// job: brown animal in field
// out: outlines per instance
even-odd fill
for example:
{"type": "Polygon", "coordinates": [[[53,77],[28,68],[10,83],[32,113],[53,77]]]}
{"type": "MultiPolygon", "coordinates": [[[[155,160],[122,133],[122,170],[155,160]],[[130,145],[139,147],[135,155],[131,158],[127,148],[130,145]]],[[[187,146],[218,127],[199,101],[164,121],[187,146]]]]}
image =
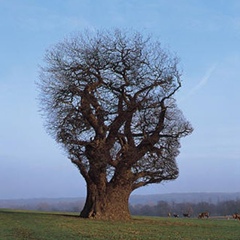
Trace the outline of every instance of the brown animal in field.
{"type": "Polygon", "coordinates": [[[240,214],[236,213],[232,215],[234,219],[236,219],[240,220],[240,214]]]}
{"type": "Polygon", "coordinates": [[[201,219],[207,217],[205,218],[209,218],[209,212],[201,212],[203,213],[199,213],[198,218],[201,219]]]}

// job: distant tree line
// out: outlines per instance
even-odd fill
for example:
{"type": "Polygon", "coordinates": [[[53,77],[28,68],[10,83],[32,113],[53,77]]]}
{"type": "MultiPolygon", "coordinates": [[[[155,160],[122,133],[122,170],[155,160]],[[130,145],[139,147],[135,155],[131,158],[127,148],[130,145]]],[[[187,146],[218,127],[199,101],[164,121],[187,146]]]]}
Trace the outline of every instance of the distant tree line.
{"type": "Polygon", "coordinates": [[[224,201],[216,203],[203,202],[195,203],[188,202],[178,203],[172,202],[160,201],[155,205],[144,205],[140,204],[134,205],[130,205],[130,211],[132,215],[153,216],[159,216],[166,217],[170,213],[172,217],[175,214],[180,216],[178,217],[183,217],[183,214],[188,214],[192,217],[197,217],[199,213],[206,211],[210,212],[210,216],[224,216],[231,215],[234,213],[240,212],[240,199],[236,200],[232,200],[224,201]]]}
{"type": "MultiPolygon", "coordinates": [[[[180,216],[178,217],[184,217],[183,214],[188,214],[192,217],[197,217],[199,213],[204,212],[209,212],[210,216],[227,216],[231,215],[235,213],[240,213],[240,199],[235,200],[231,200],[221,201],[214,203],[204,201],[196,203],[197,202],[185,202],[177,203],[173,201],[172,202],[164,201],[158,201],[156,205],[140,204],[129,204],[131,215],[150,216],[154,216],[167,217],[170,212],[172,217],[175,214],[180,216]]],[[[84,205],[84,201],[64,201],[64,200],[56,202],[55,201],[51,202],[46,200],[41,202],[31,203],[14,203],[6,205],[0,205],[1,208],[23,209],[30,210],[46,211],[69,212],[80,212],[84,205]]]]}

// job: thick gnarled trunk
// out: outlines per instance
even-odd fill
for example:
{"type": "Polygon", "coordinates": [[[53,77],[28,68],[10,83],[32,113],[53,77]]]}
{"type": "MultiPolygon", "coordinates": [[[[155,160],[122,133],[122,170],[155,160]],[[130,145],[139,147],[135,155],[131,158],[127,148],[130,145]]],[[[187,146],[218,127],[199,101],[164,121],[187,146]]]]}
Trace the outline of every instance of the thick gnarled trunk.
{"type": "Polygon", "coordinates": [[[93,184],[88,184],[87,189],[87,196],[85,204],[83,209],[80,214],[80,217],[87,218],[91,218],[109,220],[128,220],[131,218],[129,210],[128,201],[131,193],[130,186],[117,186],[113,187],[109,182],[104,190],[100,187],[93,184]]]}

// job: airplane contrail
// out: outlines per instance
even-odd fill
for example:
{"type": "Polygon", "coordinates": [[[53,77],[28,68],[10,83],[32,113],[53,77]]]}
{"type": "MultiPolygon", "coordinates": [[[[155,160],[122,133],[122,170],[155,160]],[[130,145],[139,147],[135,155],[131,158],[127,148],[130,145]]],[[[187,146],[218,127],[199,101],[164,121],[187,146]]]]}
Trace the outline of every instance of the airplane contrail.
{"type": "Polygon", "coordinates": [[[215,64],[209,68],[206,72],[202,79],[196,84],[197,85],[193,87],[180,101],[182,101],[191,96],[194,94],[204,86],[208,81],[212,75],[217,66],[217,64],[215,64]]]}

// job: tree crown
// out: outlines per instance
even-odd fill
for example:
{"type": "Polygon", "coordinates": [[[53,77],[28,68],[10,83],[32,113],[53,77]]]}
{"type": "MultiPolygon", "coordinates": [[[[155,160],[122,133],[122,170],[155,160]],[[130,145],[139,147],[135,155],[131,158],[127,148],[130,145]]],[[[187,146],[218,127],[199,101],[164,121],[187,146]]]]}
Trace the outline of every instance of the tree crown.
{"type": "Polygon", "coordinates": [[[104,174],[108,183],[117,179],[117,173],[128,172],[127,180],[132,182],[132,190],[150,183],[156,183],[166,180],[175,179],[178,175],[176,160],[180,146],[180,138],[192,133],[192,127],[177,107],[174,95],[181,86],[181,75],[178,69],[178,59],[162,48],[160,43],[138,33],[129,33],[117,29],[113,31],[104,31],[93,34],[89,33],[80,34],[65,40],[46,52],[45,65],[41,69],[41,73],[39,85],[40,91],[40,98],[48,132],[65,148],[71,161],[76,165],[87,182],[94,180],[90,170],[96,168],[104,174]]]}

